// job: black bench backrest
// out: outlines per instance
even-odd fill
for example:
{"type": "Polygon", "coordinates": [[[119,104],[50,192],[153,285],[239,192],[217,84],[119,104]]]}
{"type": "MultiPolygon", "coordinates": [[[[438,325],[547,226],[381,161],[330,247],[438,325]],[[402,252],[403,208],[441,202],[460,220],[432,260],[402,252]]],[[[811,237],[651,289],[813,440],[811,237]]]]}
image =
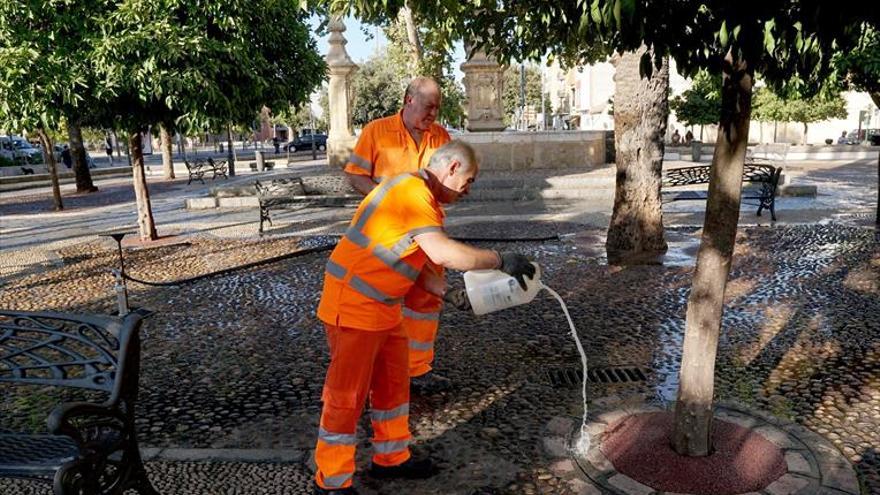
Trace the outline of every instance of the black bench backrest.
{"type": "Polygon", "coordinates": [[[121,319],[100,316],[45,312],[17,312],[0,310],[0,382],[92,389],[109,393],[113,403],[123,392],[122,376],[129,386],[134,382],[135,392],[139,371],[139,329],[145,312],[134,312],[121,319]]]}
{"type": "Polygon", "coordinates": [[[286,196],[301,196],[306,194],[305,187],[301,178],[296,177],[290,178],[274,179],[266,183],[260,182],[258,179],[254,184],[258,196],[263,197],[286,196]]]}
{"type": "MultiPolygon", "coordinates": [[[[662,187],[670,187],[709,183],[711,167],[710,165],[702,165],[704,166],[685,167],[665,170],[662,175],[662,187]]],[[[763,164],[745,163],[743,173],[743,182],[760,183],[764,183],[774,185],[778,180],[781,170],[771,165],[763,164]]]]}

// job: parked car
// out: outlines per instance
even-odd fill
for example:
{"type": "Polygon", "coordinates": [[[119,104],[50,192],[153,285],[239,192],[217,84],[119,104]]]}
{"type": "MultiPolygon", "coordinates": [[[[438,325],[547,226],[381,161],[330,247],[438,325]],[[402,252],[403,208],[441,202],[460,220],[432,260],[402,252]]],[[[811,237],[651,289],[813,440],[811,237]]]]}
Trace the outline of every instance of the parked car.
{"type": "Polygon", "coordinates": [[[39,148],[35,147],[25,139],[19,136],[0,136],[0,152],[4,157],[17,163],[32,164],[37,164],[43,162],[42,152],[39,148]]]}
{"type": "Polygon", "coordinates": [[[847,144],[863,144],[880,145],[880,129],[861,129],[861,131],[857,130],[854,130],[848,133],[846,141],[847,144]]]}
{"type": "Polygon", "coordinates": [[[326,150],[327,136],[326,134],[305,134],[284,145],[284,151],[293,151],[312,150],[312,139],[314,138],[315,147],[318,151],[322,151],[326,150]]]}

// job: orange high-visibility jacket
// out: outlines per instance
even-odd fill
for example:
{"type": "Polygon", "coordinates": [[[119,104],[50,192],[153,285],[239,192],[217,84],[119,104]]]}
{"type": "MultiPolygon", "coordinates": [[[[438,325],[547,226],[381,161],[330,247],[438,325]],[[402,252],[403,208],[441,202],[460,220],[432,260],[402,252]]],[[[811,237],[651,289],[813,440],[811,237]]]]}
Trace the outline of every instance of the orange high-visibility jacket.
{"type": "Polygon", "coordinates": [[[414,284],[428,258],[413,239],[417,234],[443,230],[444,211],[427,186],[428,174],[424,170],[414,174],[401,174],[382,182],[368,194],[358,208],[346,233],[332,253],[326,266],[323,291],[317,314],[322,321],[331,325],[367,330],[389,330],[402,322],[401,302],[404,296],[414,284]]]}
{"type": "Polygon", "coordinates": [[[423,134],[418,147],[403,124],[402,115],[399,111],[396,115],[374,120],[365,126],[344,170],[351,174],[368,176],[377,183],[386,178],[393,177],[401,173],[414,172],[427,166],[435,150],[450,141],[449,133],[441,126],[435,123],[423,134]]]}

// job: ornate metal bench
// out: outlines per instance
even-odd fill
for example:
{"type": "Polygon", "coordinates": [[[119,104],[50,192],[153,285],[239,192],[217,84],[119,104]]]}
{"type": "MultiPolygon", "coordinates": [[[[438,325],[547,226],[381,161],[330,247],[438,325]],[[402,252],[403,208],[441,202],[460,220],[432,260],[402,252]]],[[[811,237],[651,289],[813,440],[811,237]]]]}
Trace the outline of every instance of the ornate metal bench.
{"type": "Polygon", "coordinates": [[[199,180],[203,185],[204,183],[203,177],[206,172],[205,168],[205,164],[202,162],[197,162],[191,163],[187,160],[184,160],[184,163],[187,169],[189,175],[189,179],[187,185],[191,184],[192,180],[199,180]]]}
{"type": "Polygon", "coordinates": [[[210,157],[205,161],[199,160],[190,164],[189,160],[184,160],[185,165],[189,174],[188,186],[194,180],[198,180],[204,185],[203,177],[208,171],[212,171],[212,181],[218,177],[228,178],[228,166],[226,160],[215,161],[210,157]]]}
{"type": "MultiPolygon", "coordinates": [[[[759,186],[755,189],[749,188],[743,190],[742,200],[757,200],[757,203],[745,203],[751,205],[758,206],[757,215],[759,217],[764,209],[769,209],[772,220],[776,222],[775,205],[775,196],[782,169],[768,164],[754,163],[745,163],[743,174],[743,182],[753,183],[759,186]]],[[[711,165],[698,166],[670,169],[663,171],[662,184],[663,189],[709,183],[711,165]]],[[[688,191],[663,191],[663,202],[682,200],[707,200],[707,191],[686,190],[688,191]]]]}
{"type": "Polygon", "coordinates": [[[134,426],[134,415],[138,389],[140,350],[139,330],[146,311],[135,311],[122,319],[93,315],[81,315],[47,312],[15,312],[0,310],[0,382],[44,387],[48,386],[89,390],[89,397],[99,393],[108,398],[102,402],[62,402],[52,411],[47,420],[48,434],[0,433],[0,477],[33,479],[52,482],[55,494],[121,494],[127,490],[135,490],[141,494],[159,495],[148,480],[140,454],[134,426]]]}
{"type": "Polygon", "coordinates": [[[301,203],[302,197],[306,195],[305,187],[301,178],[297,177],[290,178],[274,179],[267,183],[263,183],[258,180],[254,183],[257,193],[260,210],[260,223],[259,232],[261,235],[264,231],[264,222],[268,221],[271,226],[270,209],[279,209],[290,208],[301,203]]]}

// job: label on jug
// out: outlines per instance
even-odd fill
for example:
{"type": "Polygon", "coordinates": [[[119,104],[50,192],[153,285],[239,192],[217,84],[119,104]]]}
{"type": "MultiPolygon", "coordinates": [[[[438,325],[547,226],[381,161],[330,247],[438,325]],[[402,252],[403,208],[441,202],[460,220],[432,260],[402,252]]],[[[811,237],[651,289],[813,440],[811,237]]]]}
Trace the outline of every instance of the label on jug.
{"type": "Polygon", "coordinates": [[[513,297],[518,285],[517,280],[510,278],[506,280],[502,280],[485,287],[485,299],[490,303],[487,305],[495,310],[502,309],[513,306],[517,304],[513,297]]]}

